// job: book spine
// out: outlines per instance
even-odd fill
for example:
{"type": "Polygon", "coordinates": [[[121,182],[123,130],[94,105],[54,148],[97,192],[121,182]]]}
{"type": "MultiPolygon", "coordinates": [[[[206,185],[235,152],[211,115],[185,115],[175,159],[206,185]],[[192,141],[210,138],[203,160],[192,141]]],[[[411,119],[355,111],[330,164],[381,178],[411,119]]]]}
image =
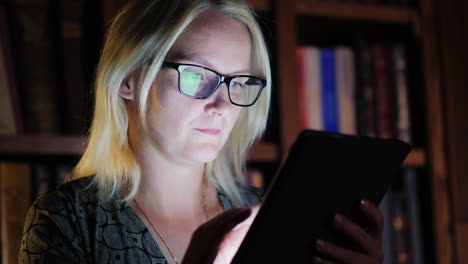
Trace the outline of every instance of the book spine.
{"type": "Polygon", "coordinates": [[[16,79],[13,60],[11,54],[11,46],[9,29],[5,7],[0,6],[0,106],[0,134],[20,134],[23,130],[23,125],[22,123],[20,105],[16,83],[16,79]]]}
{"type": "Polygon", "coordinates": [[[399,139],[404,141],[410,143],[412,142],[411,135],[410,112],[409,101],[408,96],[407,73],[407,66],[404,47],[400,44],[392,45],[392,51],[393,65],[395,80],[396,104],[397,108],[396,113],[396,117],[397,135],[399,139]]]}
{"type": "Polygon", "coordinates": [[[87,114],[86,107],[86,86],[85,82],[86,78],[84,70],[84,60],[83,29],[82,20],[83,20],[84,0],[75,1],[61,0],[57,3],[60,16],[62,56],[63,74],[64,84],[65,114],[66,118],[64,123],[67,134],[76,134],[80,135],[85,133],[86,127],[86,118],[87,114]]]}
{"type": "Polygon", "coordinates": [[[405,200],[403,194],[401,190],[395,190],[392,195],[392,224],[393,230],[395,263],[400,264],[407,264],[412,263],[412,257],[410,254],[409,244],[408,229],[408,221],[407,208],[405,208],[405,200]]]}
{"type": "Polygon", "coordinates": [[[357,106],[357,120],[358,134],[373,137],[377,136],[376,126],[375,89],[373,67],[373,54],[368,43],[361,39],[357,40],[357,54],[356,58],[357,78],[356,96],[357,106]]]}
{"type": "Polygon", "coordinates": [[[34,199],[35,199],[39,196],[52,189],[51,174],[49,167],[45,164],[41,162],[36,163],[32,164],[32,187],[33,191],[32,192],[34,199]]]}
{"type": "Polygon", "coordinates": [[[51,7],[48,1],[18,1],[13,4],[12,9],[13,24],[15,36],[15,47],[17,74],[22,77],[17,79],[18,83],[18,87],[21,93],[25,126],[25,132],[39,134],[44,134],[59,133],[61,129],[59,113],[57,82],[57,58],[55,52],[56,49],[54,39],[53,28],[50,23],[54,18],[51,7]]]}
{"type": "Polygon", "coordinates": [[[422,238],[421,225],[421,220],[419,206],[419,199],[418,176],[416,170],[413,168],[406,168],[403,172],[403,179],[404,191],[406,199],[408,210],[408,215],[409,239],[411,251],[412,261],[413,264],[421,264],[425,263],[424,258],[424,250],[422,238]]]}
{"type": "Polygon", "coordinates": [[[2,263],[17,263],[23,230],[24,223],[27,212],[32,202],[31,199],[31,170],[29,164],[18,163],[2,162],[0,165],[0,184],[1,190],[0,194],[1,212],[1,219],[0,217],[1,226],[2,263]]]}
{"type": "Polygon", "coordinates": [[[308,119],[307,114],[306,103],[307,105],[307,100],[305,88],[306,84],[305,67],[305,46],[301,46],[296,48],[296,61],[297,69],[298,91],[298,103],[300,119],[300,125],[301,129],[305,129],[308,127],[307,120],[308,119]]]}
{"type": "Polygon", "coordinates": [[[392,222],[392,214],[391,210],[392,192],[390,188],[384,196],[379,206],[379,210],[380,209],[384,217],[384,222],[382,238],[382,249],[384,256],[383,264],[394,264],[393,257],[393,242],[392,229],[393,231],[392,222]]]}
{"type": "Polygon", "coordinates": [[[395,138],[395,133],[394,114],[393,93],[391,88],[390,71],[390,58],[389,47],[384,44],[376,44],[373,48],[375,59],[376,96],[377,120],[378,136],[384,138],[395,138]]]}
{"type": "Polygon", "coordinates": [[[321,75],[322,105],[322,109],[324,126],[324,130],[332,132],[339,132],[337,101],[336,84],[335,61],[335,53],[333,49],[321,49],[320,52],[321,75]]]}
{"type": "Polygon", "coordinates": [[[307,109],[307,117],[308,115],[307,123],[308,128],[316,130],[323,130],[322,109],[322,103],[320,71],[319,54],[319,49],[316,47],[310,46],[306,48],[305,56],[306,58],[306,87],[307,109]]]}
{"type": "Polygon", "coordinates": [[[350,47],[339,47],[335,49],[336,55],[336,77],[338,105],[339,128],[341,133],[350,134],[357,134],[356,128],[355,99],[355,83],[354,56],[350,47]]]}

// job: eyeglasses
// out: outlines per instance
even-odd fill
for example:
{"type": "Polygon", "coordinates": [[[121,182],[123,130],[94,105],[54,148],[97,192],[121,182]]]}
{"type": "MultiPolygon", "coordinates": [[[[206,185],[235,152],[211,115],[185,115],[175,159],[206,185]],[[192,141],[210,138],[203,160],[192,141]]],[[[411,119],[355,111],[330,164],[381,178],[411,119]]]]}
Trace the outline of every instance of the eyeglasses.
{"type": "Polygon", "coordinates": [[[181,64],[164,61],[162,67],[177,69],[179,76],[179,91],[185,96],[196,99],[205,99],[212,95],[222,83],[225,83],[228,89],[228,93],[231,103],[238,106],[247,107],[253,105],[257,100],[266,84],[266,80],[257,77],[246,75],[242,75],[224,76],[211,69],[202,66],[190,64],[181,64]]]}

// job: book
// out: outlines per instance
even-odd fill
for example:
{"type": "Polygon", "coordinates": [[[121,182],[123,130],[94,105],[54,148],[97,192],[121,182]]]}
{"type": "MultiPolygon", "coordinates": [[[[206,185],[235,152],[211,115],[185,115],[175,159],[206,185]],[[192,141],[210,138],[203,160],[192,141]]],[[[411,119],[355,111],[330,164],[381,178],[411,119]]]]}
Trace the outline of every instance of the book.
{"type": "Polygon", "coordinates": [[[323,129],[322,110],[322,102],[320,79],[320,75],[319,48],[312,46],[301,46],[297,48],[297,64],[298,82],[299,86],[298,91],[299,98],[298,98],[300,118],[300,122],[301,129],[312,129],[319,130],[323,129]]]}
{"type": "Polygon", "coordinates": [[[87,95],[88,85],[86,84],[85,63],[84,65],[85,53],[83,40],[84,34],[83,26],[84,12],[84,8],[85,0],[79,0],[71,1],[65,0],[59,0],[58,4],[60,31],[60,40],[62,56],[61,64],[63,71],[63,97],[65,102],[64,107],[64,113],[66,117],[64,120],[65,133],[70,134],[82,135],[86,133],[87,119],[87,95]]]}
{"type": "Polygon", "coordinates": [[[9,29],[5,7],[0,6],[0,135],[11,135],[21,133],[22,129],[21,115],[16,84],[14,66],[13,60],[11,56],[11,47],[9,29]]]}
{"type": "Polygon", "coordinates": [[[378,136],[384,138],[395,138],[394,96],[391,82],[390,57],[390,49],[388,45],[379,43],[374,45],[373,48],[375,63],[375,72],[376,94],[377,126],[378,136]]]}
{"type": "Polygon", "coordinates": [[[393,234],[392,217],[391,205],[392,197],[392,191],[390,188],[386,193],[381,202],[379,208],[382,213],[384,217],[384,221],[382,239],[382,249],[384,256],[383,264],[394,264],[393,253],[393,239],[392,232],[393,234]]]}
{"type": "Polygon", "coordinates": [[[31,199],[31,172],[30,165],[25,163],[1,162],[0,165],[0,172],[1,190],[0,194],[1,212],[1,227],[2,263],[17,263],[19,251],[23,230],[24,223],[27,212],[32,202],[31,199]]]}
{"type": "Polygon", "coordinates": [[[52,189],[53,188],[51,180],[51,171],[49,167],[45,163],[41,162],[31,163],[32,177],[32,194],[34,199],[35,199],[39,196],[52,189]]]}
{"type": "Polygon", "coordinates": [[[338,109],[339,129],[341,133],[354,135],[357,134],[356,123],[355,85],[354,55],[352,49],[349,47],[340,46],[335,49],[336,57],[336,85],[338,105],[338,109]]]}
{"type": "Polygon", "coordinates": [[[396,95],[396,119],[397,137],[402,140],[408,143],[412,143],[411,127],[410,118],[410,112],[409,97],[407,77],[407,64],[405,54],[405,50],[402,44],[395,44],[391,47],[393,66],[393,73],[395,80],[394,84],[394,88],[396,95]]]}
{"type": "Polygon", "coordinates": [[[403,179],[404,193],[407,206],[408,210],[408,218],[409,240],[411,254],[412,260],[411,264],[421,264],[425,263],[424,256],[424,247],[422,237],[421,222],[421,218],[419,202],[419,196],[420,194],[418,186],[418,176],[417,171],[413,168],[405,168],[403,171],[403,179]]]}
{"type": "Polygon", "coordinates": [[[323,129],[330,132],[339,132],[338,109],[337,103],[336,80],[335,57],[335,53],[334,49],[330,49],[320,49],[320,66],[321,72],[320,76],[321,82],[322,108],[323,125],[323,129]]]}
{"type": "Polygon", "coordinates": [[[307,119],[309,114],[306,108],[308,98],[306,96],[306,78],[305,53],[306,47],[302,46],[296,48],[296,64],[297,68],[296,75],[297,73],[298,91],[298,99],[299,115],[300,125],[301,129],[307,129],[308,125],[307,119]]]}
{"type": "Polygon", "coordinates": [[[320,71],[320,51],[318,47],[308,46],[305,51],[305,55],[306,61],[305,65],[306,81],[306,86],[305,95],[307,99],[306,110],[307,108],[307,128],[312,129],[319,130],[323,129],[322,99],[320,71]]]}
{"type": "Polygon", "coordinates": [[[408,224],[408,211],[405,205],[406,205],[405,198],[402,190],[394,190],[392,194],[391,207],[392,213],[392,217],[391,221],[392,225],[393,249],[394,255],[394,263],[399,264],[407,264],[412,263],[412,257],[410,253],[410,249],[408,224]]]}
{"type": "Polygon", "coordinates": [[[57,88],[58,81],[57,70],[57,64],[58,60],[55,52],[57,49],[53,25],[54,16],[49,1],[45,0],[17,0],[12,1],[11,10],[12,31],[14,36],[14,49],[18,88],[22,99],[24,127],[25,132],[39,134],[55,134],[61,131],[59,104],[58,97],[59,91],[57,88]]]}
{"type": "Polygon", "coordinates": [[[376,110],[375,105],[376,101],[375,97],[374,66],[373,54],[371,49],[369,43],[361,38],[357,38],[356,43],[356,79],[357,87],[356,85],[357,123],[358,134],[373,137],[377,136],[376,125],[376,110]]]}

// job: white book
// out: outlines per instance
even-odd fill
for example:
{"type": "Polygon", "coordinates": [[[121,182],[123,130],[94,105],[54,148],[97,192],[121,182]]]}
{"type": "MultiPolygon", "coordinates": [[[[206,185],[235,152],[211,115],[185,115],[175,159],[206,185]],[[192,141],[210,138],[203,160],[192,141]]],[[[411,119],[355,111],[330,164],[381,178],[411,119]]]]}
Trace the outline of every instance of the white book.
{"type": "Polygon", "coordinates": [[[398,138],[406,142],[411,143],[411,132],[410,115],[408,94],[407,77],[407,65],[405,55],[405,51],[402,45],[398,44],[393,46],[392,52],[394,69],[395,80],[395,84],[397,103],[397,124],[398,138]]]}
{"type": "Polygon", "coordinates": [[[305,71],[306,75],[305,82],[305,94],[306,98],[307,124],[308,128],[316,130],[323,130],[322,105],[321,85],[320,70],[320,56],[318,47],[310,46],[305,47],[305,71]]]}
{"type": "Polygon", "coordinates": [[[341,133],[354,135],[357,134],[356,110],[355,91],[355,76],[354,55],[352,49],[349,47],[340,46],[335,49],[336,59],[336,76],[337,94],[339,127],[341,133]]]}

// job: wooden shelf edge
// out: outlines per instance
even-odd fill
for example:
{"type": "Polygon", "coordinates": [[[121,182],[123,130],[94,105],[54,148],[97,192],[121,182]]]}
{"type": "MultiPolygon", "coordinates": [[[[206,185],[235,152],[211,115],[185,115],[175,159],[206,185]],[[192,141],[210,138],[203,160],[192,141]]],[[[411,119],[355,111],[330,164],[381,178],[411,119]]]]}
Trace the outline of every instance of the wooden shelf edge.
{"type": "Polygon", "coordinates": [[[426,156],[425,150],[417,148],[412,150],[406,159],[403,164],[403,167],[423,167],[427,165],[426,156]]]}
{"type": "Polygon", "coordinates": [[[404,24],[413,24],[417,15],[416,11],[412,10],[411,8],[401,7],[388,7],[376,5],[353,3],[325,3],[303,0],[296,0],[295,11],[297,14],[304,15],[314,15],[326,17],[347,19],[360,20],[366,20],[380,22],[404,24]]]}
{"type": "Polygon", "coordinates": [[[269,2],[268,0],[247,0],[247,1],[255,11],[260,12],[266,12],[270,11],[270,7],[269,2]]]}
{"type": "Polygon", "coordinates": [[[0,155],[35,155],[39,156],[44,155],[82,155],[86,144],[86,138],[82,136],[66,136],[44,135],[17,135],[13,136],[0,136],[0,155]]]}
{"type": "MultiPolygon", "coordinates": [[[[19,136],[0,136],[0,154],[3,155],[64,155],[82,155],[86,142],[86,138],[82,136],[55,136],[33,135],[21,135],[19,136]]],[[[277,147],[275,144],[260,142],[251,147],[248,159],[250,161],[262,161],[271,162],[278,161],[278,156],[279,158],[277,147]]],[[[422,167],[426,166],[426,152],[422,149],[414,149],[408,156],[403,165],[405,167],[422,167]]]]}
{"type": "Polygon", "coordinates": [[[257,161],[270,162],[274,162],[278,160],[278,153],[277,146],[274,144],[269,143],[259,142],[252,147],[249,154],[248,160],[253,162],[257,161]]]}

